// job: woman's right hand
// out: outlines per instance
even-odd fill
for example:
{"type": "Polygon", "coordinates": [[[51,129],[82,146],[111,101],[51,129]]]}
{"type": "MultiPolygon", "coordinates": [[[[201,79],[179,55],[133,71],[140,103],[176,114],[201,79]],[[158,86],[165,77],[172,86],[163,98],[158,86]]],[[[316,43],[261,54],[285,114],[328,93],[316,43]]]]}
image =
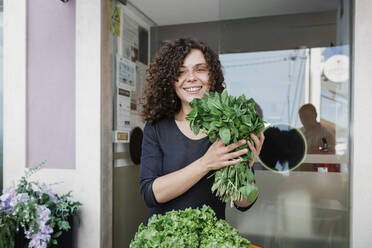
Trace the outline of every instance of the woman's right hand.
{"type": "Polygon", "coordinates": [[[215,170],[228,166],[235,165],[243,160],[239,157],[249,152],[247,148],[239,150],[240,151],[231,152],[242,145],[246,144],[246,140],[241,140],[236,144],[231,144],[227,146],[220,140],[222,139],[217,139],[210,147],[201,159],[202,162],[208,171],[215,170]]]}

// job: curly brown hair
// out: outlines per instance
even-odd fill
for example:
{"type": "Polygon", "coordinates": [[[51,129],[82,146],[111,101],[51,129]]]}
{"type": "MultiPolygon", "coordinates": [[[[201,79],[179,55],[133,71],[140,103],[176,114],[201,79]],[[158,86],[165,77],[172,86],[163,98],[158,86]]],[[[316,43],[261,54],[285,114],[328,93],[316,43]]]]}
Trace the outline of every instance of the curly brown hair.
{"type": "Polygon", "coordinates": [[[217,54],[209,47],[205,43],[189,38],[182,38],[171,41],[166,41],[158,51],[156,55],[152,60],[147,70],[145,90],[144,91],[144,103],[142,111],[142,117],[145,122],[152,124],[164,118],[173,118],[175,114],[179,112],[181,108],[181,102],[175,91],[174,86],[175,83],[178,79],[179,73],[179,69],[183,64],[185,57],[189,54],[192,49],[198,49],[203,53],[208,66],[209,74],[210,91],[221,93],[224,89],[224,78],[220,61],[217,54]]]}

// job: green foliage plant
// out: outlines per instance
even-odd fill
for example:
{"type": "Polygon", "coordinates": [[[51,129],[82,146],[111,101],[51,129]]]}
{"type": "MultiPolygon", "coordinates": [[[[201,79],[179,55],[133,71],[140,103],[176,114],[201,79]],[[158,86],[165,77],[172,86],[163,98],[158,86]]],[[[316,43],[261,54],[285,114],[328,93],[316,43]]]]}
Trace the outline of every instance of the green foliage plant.
{"type": "MultiPolygon", "coordinates": [[[[186,116],[186,120],[189,121],[192,131],[197,134],[201,131],[208,135],[211,142],[215,142],[219,137],[225,145],[237,142],[242,139],[246,140],[254,146],[255,144],[249,135],[253,134],[259,137],[259,133],[264,130],[264,122],[254,108],[256,102],[251,98],[247,100],[244,95],[237,97],[229,96],[226,90],[222,93],[212,92],[205,93],[202,99],[194,98],[190,104],[192,111],[186,116]]],[[[215,178],[214,183],[211,189],[219,198],[225,202],[232,201],[242,201],[245,197],[247,202],[252,202],[256,197],[258,193],[258,188],[252,184],[255,180],[254,175],[248,164],[253,158],[254,154],[249,150],[247,143],[237,148],[235,151],[246,148],[250,151],[241,157],[242,161],[233,166],[229,166],[218,170],[214,173],[215,178]]]]}
{"type": "Polygon", "coordinates": [[[130,244],[130,248],[151,248],[155,247],[160,248],[210,248],[251,248],[251,242],[241,237],[236,229],[232,227],[224,220],[218,220],[215,215],[214,211],[208,206],[204,205],[201,209],[196,209],[188,208],[184,210],[170,211],[163,215],[154,215],[150,218],[147,226],[140,225],[136,234],[130,244]]]}
{"type": "Polygon", "coordinates": [[[16,221],[13,216],[9,215],[10,214],[6,211],[0,209],[0,247],[14,247],[15,245],[15,232],[16,234],[17,225],[16,221]]]}
{"type": "Polygon", "coordinates": [[[25,174],[19,181],[15,187],[4,189],[3,193],[0,197],[0,225],[1,229],[0,234],[0,247],[5,247],[10,248],[14,247],[14,239],[17,232],[22,232],[27,240],[29,247],[38,247],[42,248],[47,247],[58,246],[58,239],[63,233],[71,229],[70,223],[74,215],[79,222],[79,211],[81,204],[80,202],[71,200],[71,192],[60,196],[52,192],[52,190],[49,185],[30,180],[31,176],[42,168],[45,163],[44,161],[38,165],[27,170],[25,174]],[[8,246],[1,246],[2,242],[8,246]]]}

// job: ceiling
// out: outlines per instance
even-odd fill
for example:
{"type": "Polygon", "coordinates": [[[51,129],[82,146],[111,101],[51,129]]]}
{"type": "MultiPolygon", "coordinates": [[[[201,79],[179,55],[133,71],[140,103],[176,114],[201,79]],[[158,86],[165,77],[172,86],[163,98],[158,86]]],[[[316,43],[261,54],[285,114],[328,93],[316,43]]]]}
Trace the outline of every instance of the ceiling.
{"type": "Polygon", "coordinates": [[[129,0],[129,2],[158,25],[169,25],[189,23],[215,21],[220,20],[235,19],[252,17],[278,15],[336,10],[338,5],[341,0],[129,0]]]}

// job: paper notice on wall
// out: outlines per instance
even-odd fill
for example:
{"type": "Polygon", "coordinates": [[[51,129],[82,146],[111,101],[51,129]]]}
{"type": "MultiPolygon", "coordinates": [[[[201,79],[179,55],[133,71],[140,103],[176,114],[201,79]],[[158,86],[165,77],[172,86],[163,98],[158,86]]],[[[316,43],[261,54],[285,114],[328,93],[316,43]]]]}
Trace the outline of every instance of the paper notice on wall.
{"type": "Polygon", "coordinates": [[[137,108],[138,111],[141,111],[142,106],[144,102],[143,96],[143,92],[146,81],[146,75],[147,65],[137,61],[137,65],[136,70],[137,68],[136,79],[136,90],[137,108]]]}
{"type": "Polygon", "coordinates": [[[119,41],[119,54],[125,58],[130,59],[133,63],[137,61],[139,57],[139,27],[138,23],[129,16],[128,15],[125,11],[125,9],[123,9],[121,16],[121,33],[119,41]]]}
{"type": "Polygon", "coordinates": [[[123,19],[122,23],[122,27],[123,33],[122,31],[121,39],[123,39],[129,42],[134,44],[134,46],[138,47],[138,23],[135,21],[124,12],[123,11],[122,19],[123,19]]]}
{"type": "Polygon", "coordinates": [[[137,61],[139,56],[139,52],[138,47],[137,47],[132,43],[129,42],[125,40],[123,40],[121,44],[121,55],[125,58],[133,62],[135,62],[137,61]]]}
{"type": "Polygon", "coordinates": [[[130,130],[131,126],[130,104],[130,91],[126,89],[118,87],[117,94],[117,117],[116,115],[117,122],[116,129],[119,130],[130,130]]]}
{"type": "Polygon", "coordinates": [[[146,78],[146,73],[147,65],[142,64],[141,62],[137,61],[136,66],[136,84],[135,89],[131,91],[131,107],[132,113],[137,112],[138,113],[142,111],[143,100],[142,97],[143,93],[143,89],[146,78]]]}
{"type": "Polygon", "coordinates": [[[122,88],[133,91],[136,87],[136,64],[126,59],[119,56],[117,58],[117,84],[118,88],[122,88]]]}

